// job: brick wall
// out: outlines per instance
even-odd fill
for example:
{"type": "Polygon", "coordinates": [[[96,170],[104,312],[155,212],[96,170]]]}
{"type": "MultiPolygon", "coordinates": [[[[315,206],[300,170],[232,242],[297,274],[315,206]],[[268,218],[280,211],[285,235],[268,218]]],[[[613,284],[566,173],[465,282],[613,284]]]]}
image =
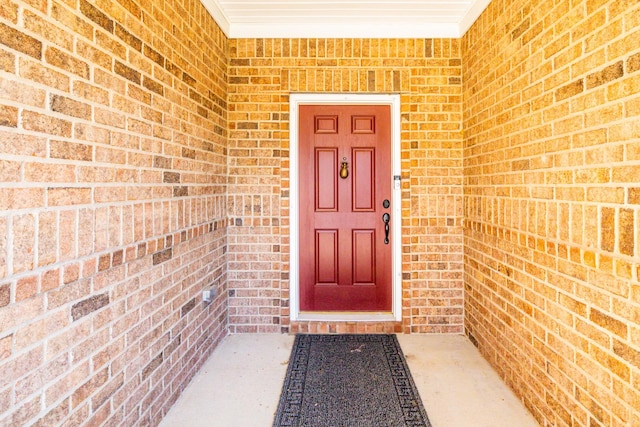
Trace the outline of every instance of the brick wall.
{"type": "Polygon", "coordinates": [[[241,332],[293,331],[338,331],[461,332],[463,323],[462,176],[462,98],[460,45],[458,40],[235,39],[229,41],[229,150],[230,162],[229,209],[231,221],[229,232],[229,319],[231,331],[241,332]],[[288,95],[293,92],[400,93],[402,108],[401,153],[402,157],[403,319],[401,323],[299,323],[291,325],[289,319],[289,166],[288,95]]]}
{"type": "Polygon", "coordinates": [[[640,3],[636,1],[603,0],[555,1],[494,0],[462,41],[464,95],[465,323],[467,333],[504,379],[510,384],[543,426],[640,426],[640,222],[640,3]]]}
{"type": "Polygon", "coordinates": [[[7,1],[0,9],[0,424],[155,424],[228,329],[232,332],[333,331],[462,332],[463,328],[543,425],[620,426],[640,424],[640,288],[638,281],[640,262],[640,139],[640,5],[633,1],[591,1],[495,0],[462,40],[226,39],[198,1],[7,1]],[[403,316],[401,323],[291,323],[289,319],[289,94],[293,92],[397,93],[401,94],[403,316]],[[200,303],[201,290],[213,286],[220,296],[211,304],[200,303]]]}
{"type": "Polygon", "coordinates": [[[226,331],[226,92],[227,40],[197,0],[151,2],[141,1],[34,1],[4,1],[0,7],[0,425],[156,424],[226,331]],[[211,286],[217,288],[219,297],[209,305],[201,303],[200,291],[211,286]]]}

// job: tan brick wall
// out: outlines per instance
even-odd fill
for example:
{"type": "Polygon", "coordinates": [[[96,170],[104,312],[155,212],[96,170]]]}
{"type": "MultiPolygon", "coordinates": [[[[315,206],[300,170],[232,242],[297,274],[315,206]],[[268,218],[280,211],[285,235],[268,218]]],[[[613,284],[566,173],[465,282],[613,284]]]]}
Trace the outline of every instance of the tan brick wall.
{"type": "Polygon", "coordinates": [[[226,108],[227,41],[199,1],[50,1],[3,1],[0,10],[0,425],[113,425],[156,424],[226,331],[226,108]],[[219,297],[209,306],[201,302],[201,290],[211,285],[218,289],[219,297]]]}
{"type": "Polygon", "coordinates": [[[229,319],[231,331],[338,331],[462,332],[463,313],[462,186],[462,133],[461,62],[459,40],[261,39],[229,40],[229,147],[230,163],[229,208],[231,223],[229,230],[229,319]],[[402,217],[403,321],[397,324],[307,323],[291,325],[289,319],[289,165],[289,94],[298,92],[400,93],[402,108],[402,217]]]}
{"type": "Polygon", "coordinates": [[[462,41],[464,95],[465,325],[468,334],[502,377],[510,384],[543,426],[640,426],[640,224],[640,156],[640,3],[636,1],[602,0],[555,1],[494,0],[462,41]]]}
{"type": "Polygon", "coordinates": [[[640,5],[632,1],[494,1],[463,40],[244,39],[227,41],[197,0],[157,2],[53,1],[7,2],[0,9],[0,424],[152,424],[156,424],[225,332],[228,318],[230,332],[320,331],[325,332],[460,332],[464,329],[543,425],[640,425],[640,285],[640,194],[638,120],[640,113],[640,5]],[[289,319],[289,94],[295,92],[400,93],[402,106],[403,318],[401,323],[291,323],[289,319]],[[214,285],[221,296],[208,306],[199,301],[201,289],[214,285]]]}

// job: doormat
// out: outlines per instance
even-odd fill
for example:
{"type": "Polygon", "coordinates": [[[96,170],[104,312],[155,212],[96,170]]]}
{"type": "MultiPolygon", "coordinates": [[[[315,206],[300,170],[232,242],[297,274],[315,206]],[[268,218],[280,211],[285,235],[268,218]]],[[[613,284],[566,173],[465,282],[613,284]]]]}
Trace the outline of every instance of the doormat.
{"type": "Polygon", "coordinates": [[[403,354],[395,335],[307,335],[299,334],[295,339],[273,426],[342,427],[431,427],[403,354]]]}

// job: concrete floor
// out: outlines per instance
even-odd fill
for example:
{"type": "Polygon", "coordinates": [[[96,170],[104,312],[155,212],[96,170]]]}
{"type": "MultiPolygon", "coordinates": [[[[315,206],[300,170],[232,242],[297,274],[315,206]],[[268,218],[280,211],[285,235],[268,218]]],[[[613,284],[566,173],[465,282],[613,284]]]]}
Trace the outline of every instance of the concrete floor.
{"type": "MultiPolygon", "coordinates": [[[[294,337],[274,334],[256,335],[231,335],[224,339],[162,422],[161,427],[187,426],[192,427],[267,427],[272,425],[294,337]]],[[[448,335],[397,335],[433,427],[538,427],[537,423],[472,345],[464,336],[448,335]]]]}

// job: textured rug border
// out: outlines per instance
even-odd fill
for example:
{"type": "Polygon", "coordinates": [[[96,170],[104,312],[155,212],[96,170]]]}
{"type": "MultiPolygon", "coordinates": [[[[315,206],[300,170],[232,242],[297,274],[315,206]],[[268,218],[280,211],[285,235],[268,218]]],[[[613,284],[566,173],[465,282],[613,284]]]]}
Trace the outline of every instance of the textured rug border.
{"type": "Polygon", "coordinates": [[[430,422],[400,345],[395,334],[297,334],[295,337],[277,409],[274,420],[273,427],[298,426],[299,417],[302,410],[302,404],[307,370],[306,366],[309,360],[310,345],[315,342],[348,342],[361,343],[372,342],[381,343],[384,349],[386,357],[403,414],[406,427],[431,427],[430,422]],[[420,418],[416,418],[415,403],[417,402],[420,418]],[[406,394],[407,385],[411,391],[411,395],[406,394]],[[301,370],[301,366],[306,368],[301,370]]]}

